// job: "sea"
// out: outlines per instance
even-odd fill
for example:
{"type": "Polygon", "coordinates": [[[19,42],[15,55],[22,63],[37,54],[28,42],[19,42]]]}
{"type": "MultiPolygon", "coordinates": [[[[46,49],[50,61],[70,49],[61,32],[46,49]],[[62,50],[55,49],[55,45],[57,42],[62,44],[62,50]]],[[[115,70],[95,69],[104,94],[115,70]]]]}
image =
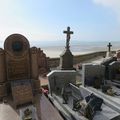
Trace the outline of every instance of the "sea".
{"type": "MultiPolygon", "coordinates": [[[[102,41],[104,40],[98,41],[78,41],[76,40],[72,41],[71,39],[70,44],[70,49],[74,56],[75,55],[79,55],[91,53],[96,52],[103,51],[107,51],[108,49],[107,44],[108,46],[109,42],[112,44],[111,50],[118,51],[116,50],[120,50],[120,41],[102,41]]],[[[59,57],[62,52],[63,52],[65,48],[66,42],[63,40],[59,41],[61,40],[56,41],[58,40],[54,41],[56,40],[51,41],[53,40],[49,40],[47,41],[37,41],[37,44],[35,41],[33,45],[34,45],[41,48],[46,54],[47,56],[52,58],[59,57]]]]}
{"type": "MultiPolygon", "coordinates": [[[[87,41],[75,40],[71,40],[70,43],[70,49],[74,56],[75,55],[79,55],[91,53],[101,51],[107,51],[108,49],[107,44],[108,46],[109,42],[112,44],[111,50],[120,50],[120,41],[107,41],[103,40],[99,41],[91,41],[93,40],[87,41]]],[[[30,40],[30,45],[31,47],[35,46],[42,49],[46,55],[46,56],[51,58],[55,58],[60,56],[64,50],[65,49],[66,41],[64,40],[30,40]]],[[[1,42],[0,47],[3,48],[4,41],[0,41],[1,42]]]]}

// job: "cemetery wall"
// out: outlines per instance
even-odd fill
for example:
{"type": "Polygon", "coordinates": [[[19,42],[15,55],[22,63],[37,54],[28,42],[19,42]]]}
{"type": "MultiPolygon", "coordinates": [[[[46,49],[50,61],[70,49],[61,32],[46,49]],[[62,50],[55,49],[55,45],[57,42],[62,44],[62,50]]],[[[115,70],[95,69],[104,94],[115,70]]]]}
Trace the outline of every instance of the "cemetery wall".
{"type": "MultiPolygon", "coordinates": [[[[101,56],[105,56],[106,54],[106,52],[104,51],[102,52],[96,52],[82,55],[78,55],[74,56],[74,64],[81,63],[79,62],[89,61],[87,60],[91,59],[101,56]]],[[[59,62],[60,58],[50,58],[49,60],[49,64],[50,68],[56,67],[59,66],[59,62]]]]}

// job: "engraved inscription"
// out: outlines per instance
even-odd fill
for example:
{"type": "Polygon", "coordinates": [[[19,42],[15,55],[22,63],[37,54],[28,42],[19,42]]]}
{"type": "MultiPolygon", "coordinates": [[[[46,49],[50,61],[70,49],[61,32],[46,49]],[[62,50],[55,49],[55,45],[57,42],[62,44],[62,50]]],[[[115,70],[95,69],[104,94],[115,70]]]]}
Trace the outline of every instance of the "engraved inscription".
{"type": "Polygon", "coordinates": [[[8,64],[8,78],[11,79],[22,79],[27,78],[28,74],[28,65],[27,60],[23,60],[17,61],[11,60],[8,64]]]}

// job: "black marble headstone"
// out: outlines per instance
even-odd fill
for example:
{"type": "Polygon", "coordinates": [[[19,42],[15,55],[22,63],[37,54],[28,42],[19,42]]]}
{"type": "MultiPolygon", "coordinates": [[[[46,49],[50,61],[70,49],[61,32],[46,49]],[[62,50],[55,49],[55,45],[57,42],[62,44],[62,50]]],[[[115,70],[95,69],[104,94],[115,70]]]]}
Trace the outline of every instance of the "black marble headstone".
{"type": "Polygon", "coordinates": [[[101,111],[102,109],[101,108],[103,101],[104,100],[98,97],[92,93],[93,94],[91,94],[84,99],[86,100],[87,104],[85,112],[85,116],[90,120],[92,120],[96,111],[101,111]]]}

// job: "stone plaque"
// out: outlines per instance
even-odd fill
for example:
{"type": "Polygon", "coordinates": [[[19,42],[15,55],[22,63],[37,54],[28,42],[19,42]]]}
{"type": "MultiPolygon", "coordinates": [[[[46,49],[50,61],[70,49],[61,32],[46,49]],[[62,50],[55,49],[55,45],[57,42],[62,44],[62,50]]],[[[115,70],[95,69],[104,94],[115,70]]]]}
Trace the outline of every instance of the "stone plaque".
{"type": "Polygon", "coordinates": [[[34,101],[33,100],[33,96],[31,82],[30,80],[19,80],[21,81],[17,80],[19,81],[12,81],[11,83],[12,93],[13,99],[16,105],[19,105],[24,104],[30,102],[34,101]]]}
{"type": "Polygon", "coordinates": [[[29,78],[29,75],[28,70],[29,72],[28,68],[28,64],[26,59],[21,60],[19,61],[20,60],[17,61],[13,60],[9,61],[8,66],[8,76],[9,80],[20,79],[25,79],[29,78]]]}

